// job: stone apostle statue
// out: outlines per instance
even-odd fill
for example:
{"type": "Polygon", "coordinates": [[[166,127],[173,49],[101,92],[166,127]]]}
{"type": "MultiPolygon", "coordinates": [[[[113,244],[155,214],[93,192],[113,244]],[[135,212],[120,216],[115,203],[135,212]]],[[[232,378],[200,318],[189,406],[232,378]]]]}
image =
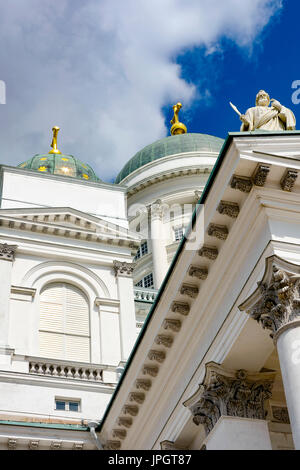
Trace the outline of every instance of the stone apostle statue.
{"type": "Polygon", "coordinates": [[[296,125],[296,120],[293,112],[289,109],[281,105],[280,102],[274,99],[270,99],[269,95],[264,90],[260,90],[256,97],[256,106],[248,109],[245,114],[241,114],[240,118],[242,122],[241,131],[253,131],[259,129],[271,131],[278,130],[294,130],[296,125]],[[271,107],[269,105],[271,100],[271,107]]]}

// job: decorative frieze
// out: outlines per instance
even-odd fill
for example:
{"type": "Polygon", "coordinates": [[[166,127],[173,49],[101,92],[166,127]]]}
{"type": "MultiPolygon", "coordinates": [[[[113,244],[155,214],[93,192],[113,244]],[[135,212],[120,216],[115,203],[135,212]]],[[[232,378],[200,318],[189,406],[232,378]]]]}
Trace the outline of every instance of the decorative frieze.
{"type": "Polygon", "coordinates": [[[199,290],[198,286],[194,285],[187,284],[183,284],[180,289],[180,294],[182,295],[186,295],[192,298],[196,298],[199,292],[199,290]]]}
{"type": "Polygon", "coordinates": [[[258,164],[256,168],[252,177],[253,184],[257,186],[263,187],[265,184],[268,174],[270,170],[270,165],[262,164],[258,164]]]}
{"type": "Polygon", "coordinates": [[[130,402],[135,402],[139,404],[142,404],[144,402],[145,398],[145,394],[141,392],[131,392],[128,398],[130,402]]]}
{"type": "Polygon", "coordinates": [[[218,212],[223,215],[226,215],[232,218],[237,218],[237,217],[239,213],[239,206],[237,203],[225,201],[220,201],[220,202],[217,209],[218,212]]]}
{"type": "Polygon", "coordinates": [[[142,371],[143,375],[150,375],[152,377],[156,377],[159,371],[159,368],[156,366],[151,365],[147,364],[145,366],[144,364],[142,371]]]}
{"type": "Polygon", "coordinates": [[[163,324],[163,328],[167,330],[169,329],[174,332],[179,332],[179,331],[181,327],[181,320],[169,319],[168,318],[164,320],[163,324]]]}
{"type": "Polygon", "coordinates": [[[208,270],[206,267],[202,267],[193,265],[191,265],[188,272],[189,276],[195,277],[201,280],[205,280],[206,279],[208,274],[208,270]]]}
{"type": "Polygon", "coordinates": [[[300,319],[300,266],[295,265],[275,256],[272,256],[266,259],[266,269],[262,280],[255,291],[243,304],[239,306],[239,310],[244,310],[254,319],[261,324],[264,329],[268,329],[272,331],[272,338],[275,333],[277,338],[279,330],[287,325],[300,319]]]}
{"type": "Polygon", "coordinates": [[[131,416],[135,416],[137,415],[139,410],[137,405],[126,405],[128,404],[124,405],[123,409],[122,411],[124,415],[129,414],[131,416]]]}
{"type": "Polygon", "coordinates": [[[131,277],[136,263],[121,262],[119,261],[114,260],[113,263],[113,267],[115,274],[116,277],[120,275],[128,277],[131,277]]]}
{"type": "Polygon", "coordinates": [[[217,258],[218,254],[218,248],[205,245],[198,251],[199,256],[205,257],[211,260],[215,260],[217,258]]]}
{"type": "Polygon", "coordinates": [[[5,243],[4,244],[0,244],[0,260],[3,260],[14,261],[15,257],[16,249],[17,249],[17,245],[9,245],[5,243]]]}
{"type": "Polygon", "coordinates": [[[127,428],[129,428],[132,424],[132,418],[126,417],[119,417],[117,421],[117,423],[119,426],[123,426],[127,428]]]}
{"type": "Polygon", "coordinates": [[[172,336],[159,334],[159,335],[156,336],[155,341],[156,344],[166,346],[164,347],[170,348],[173,342],[173,338],[172,336]]]}
{"type": "Polygon", "coordinates": [[[122,439],[122,440],[126,438],[127,433],[125,429],[113,429],[112,433],[112,437],[120,439],[122,439]]]}
{"type": "Polygon", "coordinates": [[[206,434],[211,431],[221,416],[234,416],[243,418],[258,419],[265,419],[266,413],[264,406],[266,400],[270,398],[273,384],[276,372],[256,373],[251,373],[244,370],[228,370],[224,369],[218,364],[211,362],[206,365],[206,373],[205,378],[198,391],[188,400],[183,405],[188,406],[193,416],[194,423],[198,425],[203,424],[206,434]]]}
{"type": "Polygon", "coordinates": [[[135,387],[138,389],[141,389],[145,391],[149,391],[150,387],[151,389],[152,382],[150,380],[144,379],[137,379],[135,383],[135,387]]]}
{"type": "Polygon", "coordinates": [[[188,303],[182,302],[174,301],[171,306],[171,310],[175,313],[178,313],[182,315],[187,316],[190,310],[190,307],[188,303]]]}
{"type": "Polygon", "coordinates": [[[164,351],[156,350],[150,350],[148,354],[148,358],[151,360],[161,363],[164,361],[166,356],[164,351]]]}
{"type": "Polygon", "coordinates": [[[226,239],[228,235],[228,230],[226,226],[214,224],[209,224],[207,232],[209,236],[211,236],[215,237],[221,240],[226,240],[226,239]]]}
{"type": "Polygon", "coordinates": [[[231,188],[236,189],[240,191],[245,193],[249,193],[251,191],[253,184],[251,179],[252,178],[234,175],[233,176],[230,184],[231,188]]]}
{"type": "Polygon", "coordinates": [[[298,171],[293,169],[287,169],[284,174],[280,182],[280,183],[282,190],[291,192],[292,190],[298,175],[298,171]]]}

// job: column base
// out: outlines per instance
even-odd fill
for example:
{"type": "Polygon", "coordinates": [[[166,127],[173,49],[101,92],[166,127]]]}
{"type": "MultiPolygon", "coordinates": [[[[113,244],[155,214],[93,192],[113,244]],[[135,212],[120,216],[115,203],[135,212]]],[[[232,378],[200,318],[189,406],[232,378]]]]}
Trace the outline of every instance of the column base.
{"type": "Polygon", "coordinates": [[[267,421],[258,419],[253,419],[225,416],[221,416],[216,424],[203,443],[206,447],[207,450],[272,450],[267,421]]]}

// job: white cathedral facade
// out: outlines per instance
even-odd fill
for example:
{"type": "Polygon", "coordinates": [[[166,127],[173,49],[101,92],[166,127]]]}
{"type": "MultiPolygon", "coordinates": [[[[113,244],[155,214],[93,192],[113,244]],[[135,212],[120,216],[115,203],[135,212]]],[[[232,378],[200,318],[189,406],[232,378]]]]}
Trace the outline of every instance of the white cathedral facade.
{"type": "Polygon", "coordinates": [[[299,165],[300,133],[296,131],[230,133],[225,142],[214,136],[184,133],[170,136],[141,149],[121,170],[114,184],[101,182],[89,165],[59,151],[55,141],[49,154],[36,155],[16,168],[1,164],[0,225],[0,449],[7,449],[231,449],[300,449],[299,359],[300,337],[299,319],[300,291],[300,206],[299,165]]]}

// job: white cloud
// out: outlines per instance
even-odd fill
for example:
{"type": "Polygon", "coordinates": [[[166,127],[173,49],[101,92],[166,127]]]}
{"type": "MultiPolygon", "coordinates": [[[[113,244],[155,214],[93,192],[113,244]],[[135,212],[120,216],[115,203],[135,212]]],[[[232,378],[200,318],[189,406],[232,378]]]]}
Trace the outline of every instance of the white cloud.
{"type": "Polygon", "coordinates": [[[230,38],[242,47],[250,47],[274,13],[281,8],[281,0],[150,0],[59,0],[14,0],[0,4],[0,78],[6,82],[6,105],[0,105],[0,116],[1,162],[15,165],[37,153],[48,152],[52,125],[58,125],[62,128],[59,140],[61,150],[91,164],[102,179],[107,180],[115,176],[128,159],[142,147],[166,135],[161,107],[169,103],[182,101],[187,107],[196,93],[196,87],[180,78],[180,67],[175,63],[176,55],[195,46],[204,46],[210,54],[219,47],[219,41],[224,37],[230,38]]]}

